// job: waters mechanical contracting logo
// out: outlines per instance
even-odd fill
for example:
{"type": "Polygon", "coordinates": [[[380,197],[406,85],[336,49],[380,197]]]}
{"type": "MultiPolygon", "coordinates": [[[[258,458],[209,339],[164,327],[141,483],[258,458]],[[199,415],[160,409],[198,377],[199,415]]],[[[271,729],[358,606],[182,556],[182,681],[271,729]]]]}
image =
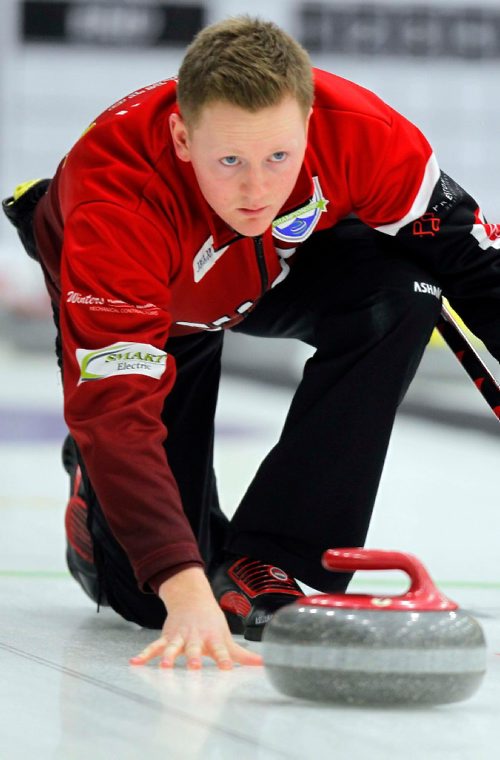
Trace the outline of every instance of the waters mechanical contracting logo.
{"type": "Polygon", "coordinates": [[[318,177],[313,177],[314,191],[312,199],[304,206],[277,219],[273,223],[273,236],[278,239],[287,242],[303,242],[311,235],[319,220],[321,214],[326,212],[326,207],[329,202],[323,195],[318,177]]]}
{"type": "Polygon", "coordinates": [[[79,385],[85,382],[104,379],[113,376],[137,374],[159,379],[166,369],[167,354],[149,344],[137,343],[124,343],[118,342],[96,350],[80,348],[76,350],[76,356],[80,369],[79,385]]]}

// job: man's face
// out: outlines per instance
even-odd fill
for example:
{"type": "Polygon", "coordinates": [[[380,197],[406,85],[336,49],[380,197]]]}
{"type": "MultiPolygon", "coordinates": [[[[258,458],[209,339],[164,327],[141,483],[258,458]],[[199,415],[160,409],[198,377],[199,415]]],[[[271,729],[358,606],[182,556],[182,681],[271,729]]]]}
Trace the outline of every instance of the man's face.
{"type": "Polygon", "coordinates": [[[170,125],[177,156],[182,160],[191,162],[202,193],[213,210],[233,229],[244,236],[256,236],[262,234],[270,225],[294,188],[305,155],[308,121],[295,98],[288,96],[276,106],[268,107],[253,113],[223,102],[217,102],[206,105],[196,126],[189,130],[179,115],[170,116],[170,125]]]}

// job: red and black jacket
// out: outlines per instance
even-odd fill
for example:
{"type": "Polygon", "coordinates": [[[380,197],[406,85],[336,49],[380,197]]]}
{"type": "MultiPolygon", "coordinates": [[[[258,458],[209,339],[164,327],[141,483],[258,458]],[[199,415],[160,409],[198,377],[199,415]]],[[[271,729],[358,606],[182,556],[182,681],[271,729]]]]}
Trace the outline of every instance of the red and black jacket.
{"type": "Polygon", "coordinates": [[[166,432],[160,418],[164,401],[175,381],[175,360],[163,351],[168,337],[201,330],[221,330],[238,324],[267,291],[287,276],[290,254],[314,232],[331,227],[349,214],[356,214],[366,224],[397,239],[440,279],[444,291],[495,355],[500,356],[500,327],[498,315],[500,227],[486,224],[475,201],[441,171],[431,148],[421,131],[369,91],[329,73],[315,69],[315,101],[305,158],[295,188],[270,229],[258,239],[240,237],[217,216],[200,193],[191,164],[179,161],[173,149],[167,117],[176,109],[176,79],[159,82],[129,95],[100,115],[66,156],[35,212],[35,233],[49,292],[60,310],[63,348],[65,417],[81,451],[100,502],[114,534],[126,550],[141,586],[155,586],[187,564],[202,562],[162,445],[166,432]]]}

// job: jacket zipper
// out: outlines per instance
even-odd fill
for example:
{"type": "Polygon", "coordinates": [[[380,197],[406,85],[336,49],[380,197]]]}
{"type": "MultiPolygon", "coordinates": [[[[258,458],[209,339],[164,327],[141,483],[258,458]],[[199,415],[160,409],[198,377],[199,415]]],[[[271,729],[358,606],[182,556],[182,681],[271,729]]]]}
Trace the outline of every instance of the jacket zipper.
{"type": "Polygon", "coordinates": [[[269,279],[265,261],[263,241],[262,235],[254,238],[254,246],[261,279],[261,297],[266,293],[269,279]]]}

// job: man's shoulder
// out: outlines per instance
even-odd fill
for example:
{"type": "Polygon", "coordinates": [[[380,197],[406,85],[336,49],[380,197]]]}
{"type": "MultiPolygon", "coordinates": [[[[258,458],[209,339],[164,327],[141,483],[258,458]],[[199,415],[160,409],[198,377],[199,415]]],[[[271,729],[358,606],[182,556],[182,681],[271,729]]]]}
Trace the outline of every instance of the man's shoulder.
{"type": "Polygon", "coordinates": [[[158,82],[135,91],[116,102],[102,113],[92,122],[69,152],[62,164],[60,173],[61,198],[66,214],[79,203],[99,200],[105,200],[129,207],[137,207],[144,188],[158,172],[158,167],[170,145],[168,121],[168,115],[176,106],[176,83],[173,79],[158,82]]]}
{"type": "Polygon", "coordinates": [[[166,128],[168,131],[168,114],[176,108],[176,77],[148,85],[129,94],[114,103],[97,117],[88,130],[90,142],[94,141],[106,145],[107,149],[115,152],[117,160],[127,150],[148,155],[149,158],[165,146],[166,128]]]}
{"type": "Polygon", "coordinates": [[[394,117],[394,111],[374,92],[354,82],[330,72],[316,68],[313,69],[315,85],[315,93],[314,110],[319,113],[343,115],[355,118],[367,118],[376,119],[390,126],[394,117]]]}

